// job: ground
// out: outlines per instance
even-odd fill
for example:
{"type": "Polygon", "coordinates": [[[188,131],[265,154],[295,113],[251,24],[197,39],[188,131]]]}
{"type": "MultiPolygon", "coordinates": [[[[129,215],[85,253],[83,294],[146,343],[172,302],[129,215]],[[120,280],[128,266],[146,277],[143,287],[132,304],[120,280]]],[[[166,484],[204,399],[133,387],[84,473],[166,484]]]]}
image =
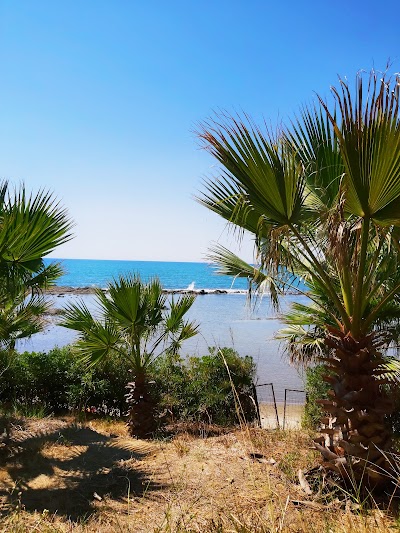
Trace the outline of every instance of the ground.
{"type": "Polygon", "coordinates": [[[39,420],[14,420],[12,428],[12,444],[2,450],[0,474],[1,532],[59,532],[63,531],[108,532],[176,532],[193,531],[202,532],[349,531],[393,531],[396,523],[378,510],[366,515],[337,507],[327,508],[311,503],[298,483],[297,472],[316,464],[316,455],[310,448],[311,436],[304,432],[292,430],[286,432],[245,428],[222,431],[207,427],[185,427],[173,436],[147,442],[130,438],[123,423],[96,420],[79,423],[70,418],[58,419],[51,418],[39,420]]]}

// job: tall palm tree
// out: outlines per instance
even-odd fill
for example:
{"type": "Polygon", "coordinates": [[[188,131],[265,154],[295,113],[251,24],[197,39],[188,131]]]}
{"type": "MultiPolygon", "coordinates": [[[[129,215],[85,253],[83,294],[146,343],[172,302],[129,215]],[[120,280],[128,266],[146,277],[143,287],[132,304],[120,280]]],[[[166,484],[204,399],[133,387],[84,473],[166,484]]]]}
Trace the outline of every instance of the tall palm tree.
{"type": "Polygon", "coordinates": [[[79,339],[76,344],[76,350],[90,364],[96,364],[116,353],[128,359],[134,379],[128,385],[129,393],[127,399],[129,404],[128,425],[132,435],[144,438],[148,437],[156,429],[155,404],[149,380],[152,365],[156,358],[163,353],[177,354],[183,341],[195,335],[198,327],[195,323],[185,319],[185,315],[193,304],[195,297],[186,295],[176,300],[168,301],[157,278],[144,283],[138,275],[121,276],[108,284],[108,291],[96,290],[97,314],[92,314],[83,302],[67,306],[61,325],[79,332],[79,339]]]}
{"type": "Polygon", "coordinates": [[[257,288],[268,288],[276,304],[279,295],[296,285],[296,280],[303,279],[309,287],[308,294],[311,303],[292,312],[291,327],[302,328],[309,341],[302,353],[306,357],[318,353],[325,357],[329,372],[325,379],[331,384],[331,399],[323,405],[330,416],[324,420],[324,438],[314,444],[322,453],[325,466],[340,473],[345,477],[354,476],[372,486],[385,482],[384,470],[390,467],[386,452],[392,447],[391,433],[384,420],[392,408],[389,391],[394,382],[388,378],[398,377],[398,365],[387,357],[387,350],[397,335],[400,313],[399,297],[400,285],[400,122],[399,111],[400,77],[380,77],[373,71],[367,81],[358,74],[354,94],[345,80],[340,80],[340,88],[332,88],[334,104],[330,106],[320,97],[314,106],[304,108],[298,118],[276,135],[262,131],[248,118],[222,116],[203,124],[198,134],[205,147],[222,165],[221,176],[205,182],[205,191],[199,198],[200,203],[217,213],[241,231],[246,230],[254,236],[257,268],[245,264],[227,250],[217,246],[211,254],[222,272],[247,276],[257,288]]]}
{"type": "Polygon", "coordinates": [[[62,274],[61,266],[55,262],[44,265],[43,257],[71,238],[72,223],[65,209],[61,207],[52,194],[41,190],[35,195],[28,195],[24,186],[11,192],[7,182],[1,182],[0,187],[0,347],[13,353],[16,340],[28,337],[44,328],[43,314],[48,310],[49,303],[44,297],[42,291],[49,286],[62,274]]]}

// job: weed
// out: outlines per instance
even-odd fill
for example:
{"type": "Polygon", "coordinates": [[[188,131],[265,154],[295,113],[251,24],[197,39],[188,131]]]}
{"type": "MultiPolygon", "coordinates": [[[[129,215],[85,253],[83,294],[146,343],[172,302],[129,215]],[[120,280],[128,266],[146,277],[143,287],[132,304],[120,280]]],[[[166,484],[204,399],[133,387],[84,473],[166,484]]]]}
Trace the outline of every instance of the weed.
{"type": "Polygon", "coordinates": [[[188,454],[190,450],[190,443],[193,439],[193,437],[191,437],[187,434],[182,434],[172,440],[172,443],[175,448],[177,453],[179,457],[182,457],[188,454]]]}
{"type": "Polygon", "coordinates": [[[292,451],[285,454],[278,464],[280,469],[291,481],[295,481],[298,469],[300,454],[298,451],[292,451]]]}

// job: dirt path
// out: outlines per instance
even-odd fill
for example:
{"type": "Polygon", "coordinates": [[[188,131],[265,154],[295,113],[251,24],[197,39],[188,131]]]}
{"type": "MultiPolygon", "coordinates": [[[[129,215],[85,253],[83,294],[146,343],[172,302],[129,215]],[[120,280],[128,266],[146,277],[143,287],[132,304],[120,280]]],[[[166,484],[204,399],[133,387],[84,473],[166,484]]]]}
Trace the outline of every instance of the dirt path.
{"type": "Polygon", "coordinates": [[[166,440],[144,441],[128,438],[124,424],[98,421],[75,425],[71,419],[35,421],[19,421],[15,423],[12,435],[14,443],[8,456],[3,452],[0,470],[0,502],[1,510],[0,531],[24,533],[39,532],[86,532],[109,533],[120,531],[131,533],[171,532],[279,531],[299,531],[320,531],[321,524],[311,517],[313,511],[299,510],[289,503],[291,499],[297,500],[305,498],[297,482],[297,470],[315,464],[315,456],[309,449],[309,435],[296,431],[286,432],[251,429],[237,430],[213,436],[202,430],[202,436],[182,433],[166,440]],[[316,529],[310,529],[310,524],[315,524],[316,529]]]}
{"type": "MultiPolygon", "coordinates": [[[[118,500],[126,496],[128,487],[133,494],[142,494],[147,476],[140,466],[141,460],[155,448],[145,441],[136,441],[127,437],[124,426],[114,424],[119,434],[110,434],[104,426],[98,428],[91,424],[87,426],[64,420],[53,424],[48,421],[37,421],[35,431],[30,427],[19,427],[14,432],[10,455],[5,468],[0,469],[0,502],[3,512],[21,505],[26,511],[50,512],[68,516],[72,519],[78,519],[91,513],[95,509],[96,495],[106,494],[109,498],[118,500]]],[[[155,490],[155,485],[146,481],[147,486],[155,490]]]]}

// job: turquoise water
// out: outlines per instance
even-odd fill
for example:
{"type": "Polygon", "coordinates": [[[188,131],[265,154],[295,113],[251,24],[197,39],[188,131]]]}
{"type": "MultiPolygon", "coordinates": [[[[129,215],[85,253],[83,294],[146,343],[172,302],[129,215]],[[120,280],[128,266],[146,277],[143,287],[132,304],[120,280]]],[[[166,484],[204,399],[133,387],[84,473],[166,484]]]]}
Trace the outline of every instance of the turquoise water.
{"type": "MultiPolygon", "coordinates": [[[[81,287],[90,286],[99,286],[103,288],[107,285],[107,282],[121,274],[132,273],[139,273],[144,280],[157,276],[166,289],[183,289],[194,283],[196,289],[230,289],[234,281],[234,288],[240,290],[246,289],[246,279],[233,279],[232,277],[217,275],[212,267],[205,263],[179,262],[133,261],[111,260],[58,259],[52,261],[60,261],[65,271],[65,275],[58,280],[57,284],[61,286],[81,287]]],[[[47,258],[45,262],[50,262],[47,258]]]]}
{"type": "MultiPolygon", "coordinates": [[[[131,261],[119,260],[51,259],[45,259],[45,263],[52,261],[59,261],[64,268],[65,274],[58,280],[57,285],[62,286],[79,287],[98,286],[104,289],[108,282],[122,274],[133,273],[139,273],[144,281],[157,276],[166,289],[185,289],[189,287],[199,289],[247,290],[247,280],[242,278],[236,278],[216,274],[214,267],[206,263],[192,262],[131,261]]],[[[301,282],[298,287],[302,290],[307,290],[301,282]]]]}

